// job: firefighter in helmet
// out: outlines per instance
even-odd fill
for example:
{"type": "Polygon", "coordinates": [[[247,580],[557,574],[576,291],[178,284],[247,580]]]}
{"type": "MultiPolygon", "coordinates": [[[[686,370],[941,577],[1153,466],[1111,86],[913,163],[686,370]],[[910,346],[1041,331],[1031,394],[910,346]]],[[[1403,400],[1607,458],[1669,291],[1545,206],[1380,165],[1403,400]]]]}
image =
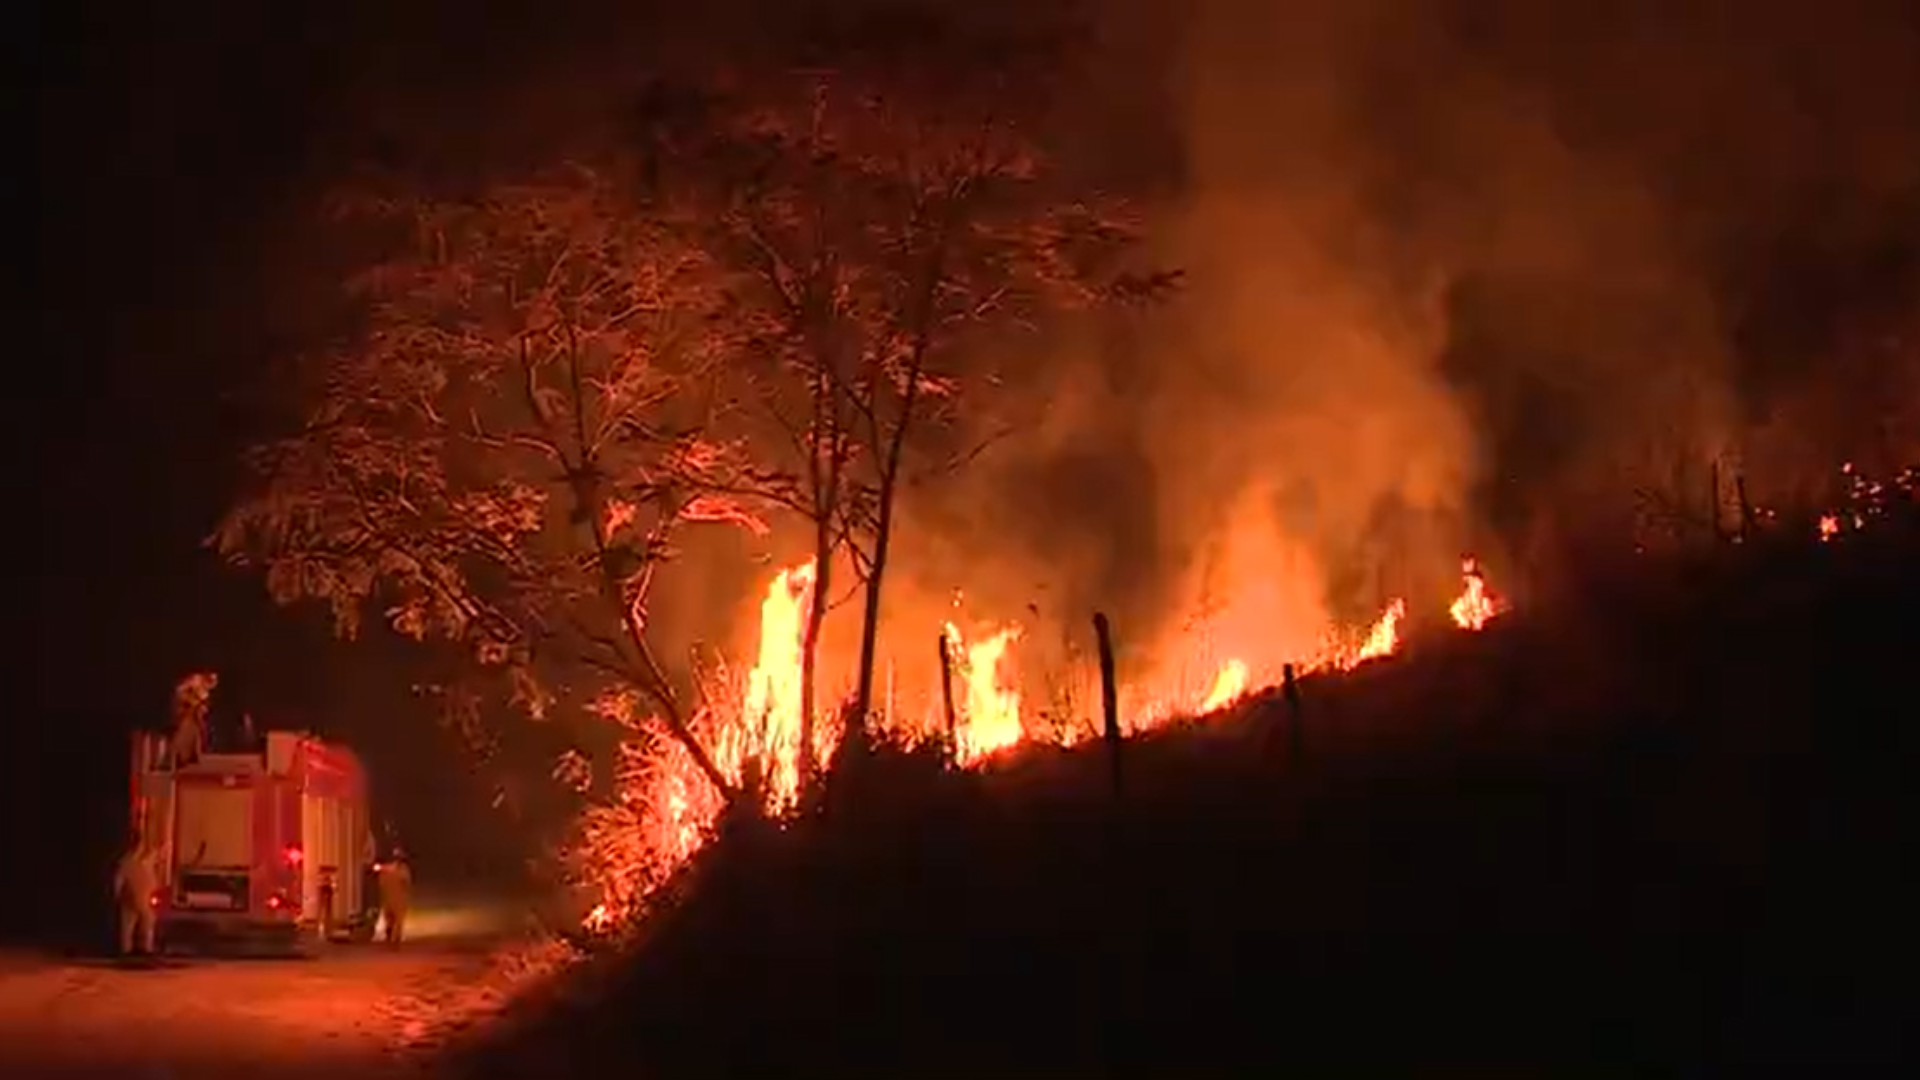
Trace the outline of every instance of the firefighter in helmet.
{"type": "Polygon", "coordinates": [[[118,912],[118,944],[120,956],[134,955],[136,944],[140,953],[150,956],[155,953],[156,922],[155,897],[159,887],[156,853],[143,835],[136,829],[129,838],[129,846],[119,860],[114,871],[113,886],[118,912]]]}
{"type": "Polygon", "coordinates": [[[381,915],[386,943],[397,947],[403,940],[407,913],[410,906],[413,877],[403,849],[396,845],[388,859],[377,865],[377,883],[381,915]]]}
{"type": "Polygon", "coordinates": [[[176,685],[172,710],[174,727],[169,741],[171,765],[177,769],[191,764],[207,751],[209,701],[219,682],[217,673],[203,672],[187,676],[176,685]]]}

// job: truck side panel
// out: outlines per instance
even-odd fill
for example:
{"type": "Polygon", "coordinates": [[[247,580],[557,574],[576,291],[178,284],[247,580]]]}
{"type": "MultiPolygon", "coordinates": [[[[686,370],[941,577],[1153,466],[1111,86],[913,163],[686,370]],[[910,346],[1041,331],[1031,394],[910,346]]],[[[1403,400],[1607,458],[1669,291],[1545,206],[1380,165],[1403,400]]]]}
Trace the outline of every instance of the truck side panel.
{"type": "MultiPolygon", "coordinates": [[[[327,835],[329,820],[327,801],[311,793],[302,793],[301,798],[302,838],[308,870],[302,877],[303,910],[311,912],[315,918],[324,918],[326,914],[320,893],[322,878],[328,874],[331,863],[328,857],[327,835]]],[[[337,896],[334,902],[337,910],[338,902],[337,896]]]]}
{"type": "Polygon", "coordinates": [[[307,909],[303,903],[301,880],[305,872],[305,850],[302,844],[303,821],[299,786],[296,778],[276,776],[268,784],[272,821],[271,830],[262,837],[258,863],[260,876],[268,883],[267,895],[262,901],[271,905],[259,913],[263,916],[277,920],[295,917],[307,909]]]}
{"type": "Polygon", "coordinates": [[[310,876],[310,895],[317,918],[321,870],[332,870],[334,913],[341,917],[360,911],[364,905],[363,872],[373,853],[365,848],[369,814],[366,805],[367,788],[364,771],[356,755],[344,747],[309,740],[302,745],[302,772],[307,793],[306,812],[314,817],[309,847],[313,872],[310,876]]]}
{"type": "Polygon", "coordinates": [[[309,793],[303,797],[302,806],[307,856],[311,869],[306,881],[306,907],[316,919],[322,917],[321,884],[326,877],[333,881],[333,916],[343,918],[359,910],[361,869],[356,844],[350,841],[357,808],[353,801],[335,796],[309,793]]]}

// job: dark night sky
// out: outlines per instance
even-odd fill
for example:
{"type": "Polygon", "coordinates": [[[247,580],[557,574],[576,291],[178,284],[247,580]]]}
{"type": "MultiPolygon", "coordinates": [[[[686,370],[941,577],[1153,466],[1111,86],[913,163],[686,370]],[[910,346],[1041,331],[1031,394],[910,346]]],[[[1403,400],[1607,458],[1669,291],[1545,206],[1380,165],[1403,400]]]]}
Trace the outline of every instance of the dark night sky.
{"type": "MultiPolygon", "coordinates": [[[[289,305],[275,275],[287,220],[339,131],[354,129],[342,106],[380,65],[429,41],[459,44],[415,4],[413,20],[393,20],[387,4],[328,4],[324,20],[289,13],[281,6],[198,0],[189,4],[87,4],[65,8],[24,68],[40,75],[29,129],[38,135],[37,293],[18,400],[36,402],[10,426],[15,533],[28,556],[15,589],[23,635],[3,790],[8,854],[46,863],[44,895],[9,897],[7,927],[44,926],[86,896],[123,822],[124,731],[162,723],[171,680],[196,665],[220,668],[235,701],[323,726],[339,723],[338,712],[365,698],[317,620],[272,612],[257,579],[225,571],[198,545],[231,492],[236,451],[259,421],[258,393],[271,361],[312,328],[311,313],[289,305]],[[375,10],[389,12],[375,45],[361,30],[375,10]]],[[[418,752],[401,736],[360,718],[369,755],[418,752]]],[[[443,784],[408,781],[429,800],[445,795],[443,784]]]]}
{"type": "Polygon", "coordinates": [[[162,5],[88,1],[63,9],[19,69],[38,73],[29,128],[37,136],[36,301],[32,310],[31,412],[11,426],[14,498],[29,554],[15,594],[24,596],[20,688],[3,791],[8,821],[55,806],[56,829],[6,828],[6,844],[59,862],[57,887],[85,895],[102,857],[122,836],[125,731],[162,722],[172,681],[198,666],[222,671],[216,714],[240,708],[348,734],[403,796],[390,805],[396,818],[432,819],[450,793],[471,799],[479,789],[445,767],[403,771],[390,766],[445,750],[405,693],[406,673],[364,647],[347,656],[315,613],[274,611],[258,578],[226,570],[199,545],[232,492],[238,450],[264,426],[262,405],[276,362],[328,333],[329,250],[303,214],[323,178],[404,128],[442,141],[406,149],[427,156],[515,144],[515,126],[493,104],[506,97],[533,102],[524,112],[555,112],[544,87],[577,93],[569,79],[545,79],[528,94],[539,73],[579,67],[595,46],[636,38],[622,32],[649,18],[650,4],[599,0],[489,5],[484,19],[462,3],[367,0],[290,7],[211,0],[162,5]],[[55,786],[45,765],[71,762],[55,786]]]}
{"type": "MultiPolygon", "coordinates": [[[[51,13],[42,38],[14,40],[24,53],[12,69],[32,73],[26,130],[33,132],[35,294],[27,309],[31,357],[14,384],[34,406],[8,427],[10,504],[25,557],[15,574],[21,636],[0,807],[5,858],[44,864],[39,892],[0,891],[0,938],[88,916],[124,827],[125,732],[162,723],[172,681],[198,666],[222,671],[215,716],[241,708],[347,735],[396,795],[384,801],[423,863],[437,850],[454,866],[498,857],[479,831],[452,820],[451,838],[421,836],[457,805],[478,809],[487,793],[447,764],[445,740],[406,696],[407,673],[364,647],[347,654],[318,615],[273,610],[258,578],[225,570],[200,544],[233,491],[238,453],[251,435],[269,429],[261,408],[277,362],[329,333],[328,239],[303,215],[322,179],[405,127],[459,153],[515,142],[514,126],[492,103],[527,91],[541,72],[576,68],[590,52],[632,43],[654,5],[626,0],[488,4],[484,18],[452,0],[345,0],[318,6],[199,0],[168,4],[84,0],[51,13]]],[[[567,78],[536,84],[530,112],[554,111],[542,87],[578,92],[567,78]]]]}

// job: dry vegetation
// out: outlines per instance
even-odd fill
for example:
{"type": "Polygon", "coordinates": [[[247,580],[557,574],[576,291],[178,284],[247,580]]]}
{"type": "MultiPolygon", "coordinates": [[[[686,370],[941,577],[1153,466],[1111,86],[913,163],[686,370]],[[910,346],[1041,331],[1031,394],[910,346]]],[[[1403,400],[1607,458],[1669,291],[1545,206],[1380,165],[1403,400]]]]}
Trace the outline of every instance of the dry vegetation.
{"type": "Polygon", "coordinates": [[[329,603],[343,633],[374,615],[427,650],[447,676],[436,688],[484,758],[528,715],[569,748],[553,775],[587,802],[572,868],[597,892],[593,929],[634,932],[584,1008],[560,1007],[482,1065],[533,1077],[644,1066],[659,1076],[736,1070],[971,1074],[1007,1064],[1195,1070],[1205,1059],[1607,1064],[1628,1068],[1733,1053],[1717,1041],[1786,1032],[1800,978],[1745,968],[1833,910],[1790,885],[1890,841],[1904,522],[1859,528],[1914,445],[1912,296],[1806,316],[1827,326],[1770,385],[1729,321],[1762,322],[1775,291],[1714,291],[1751,227],[1697,217],[1604,98],[1533,108],[1535,71],[1476,55],[1488,42],[1427,16],[1378,45],[1385,4],[1247,31],[1207,4],[1181,126],[1178,199],[1115,198],[1064,119],[1088,103],[1052,97],[1088,42],[1054,27],[981,30],[977,39],[919,11],[837,27],[792,57],[662,64],[611,143],[450,186],[401,169],[341,199],[383,250],[351,284],[368,324],[301,368],[299,424],[253,454],[253,481],[217,544],[279,597],[329,603]],[[1084,628],[1094,606],[1123,638],[1124,799],[1111,792],[1096,730],[1084,628]],[[1415,139],[1372,109],[1410,73],[1469,89],[1432,100],[1415,139]],[[1154,255],[1190,259],[1206,286],[1135,321],[1132,301],[1172,299],[1177,274],[1141,273],[1118,260],[1148,240],[1154,255]],[[1486,566],[1521,602],[1480,611],[1486,566]],[[1300,704],[1258,689],[1300,665],[1300,704]],[[1161,722],[1256,692],[1203,723],[1161,722]]]}
{"type": "Polygon", "coordinates": [[[467,1060],[481,1077],[591,1075],[622,1067],[652,1076],[892,1074],[954,1077],[1009,1067],[1106,1073],[1239,1075],[1288,1064],[1422,1071],[1591,1068],[1657,1073],[1805,1061],[1879,1063],[1898,1048],[1899,993],[1883,950],[1911,899],[1893,854],[1911,841],[1913,731],[1900,608],[1920,601],[1912,519],[1830,544],[1776,537],[1687,559],[1630,559],[1578,608],[1518,615],[1479,634],[1441,637],[1394,660],[1303,684],[1304,736],[1293,744],[1285,704],[1268,696],[1194,726],[1171,726],[1126,743],[1127,795],[1116,806],[1100,749],[1029,752],[984,771],[948,772],[927,755],[890,755],[861,803],[772,832],[731,836],[697,863],[690,902],[662,914],[590,994],[542,1013],[467,1060]]]}

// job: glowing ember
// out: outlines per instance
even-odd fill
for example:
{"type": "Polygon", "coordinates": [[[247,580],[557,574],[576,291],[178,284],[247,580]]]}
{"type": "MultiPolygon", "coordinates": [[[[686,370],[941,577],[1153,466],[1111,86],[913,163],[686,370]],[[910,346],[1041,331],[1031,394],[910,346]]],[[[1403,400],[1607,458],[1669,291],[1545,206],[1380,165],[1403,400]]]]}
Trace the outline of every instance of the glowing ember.
{"type": "Polygon", "coordinates": [[[584,929],[592,933],[602,933],[612,928],[614,921],[612,911],[604,901],[594,905],[583,919],[582,924],[584,929]]]}
{"type": "Polygon", "coordinates": [[[1215,677],[1212,687],[1200,708],[1200,713],[1210,713],[1226,707],[1244,695],[1248,688],[1249,672],[1247,665],[1239,659],[1229,659],[1215,677]]]}
{"type": "Polygon", "coordinates": [[[948,622],[945,633],[958,663],[956,673],[965,680],[964,720],[958,731],[957,759],[964,765],[1019,743],[1023,733],[1020,718],[1020,693],[1015,689],[1002,687],[999,666],[1009,647],[1019,636],[1019,628],[1008,628],[979,641],[967,645],[956,626],[948,622]]]}
{"type": "Polygon", "coordinates": [[[1845,532],[1858,532],[1885,518],[1899,505],[1920,503],[1920,466],[1907,466],[1887,481],[1871,477],[1847,462],[1840,470],[1846,486],[1842,506],[1822,514],[1817,521],[1817,534],[1821,542],[1831,542],[1845,532]]]}
{"type": "Polygon", "coordinates": [[[1463,629],[1478,631],[1501,612],[1498,602],[1487,590],[1484,575],[1476,558],[1469,556],[1462,561],[1464,584],[1463,592],[1451,604],[1450,613],[1456,625],[1463,629]]]}

